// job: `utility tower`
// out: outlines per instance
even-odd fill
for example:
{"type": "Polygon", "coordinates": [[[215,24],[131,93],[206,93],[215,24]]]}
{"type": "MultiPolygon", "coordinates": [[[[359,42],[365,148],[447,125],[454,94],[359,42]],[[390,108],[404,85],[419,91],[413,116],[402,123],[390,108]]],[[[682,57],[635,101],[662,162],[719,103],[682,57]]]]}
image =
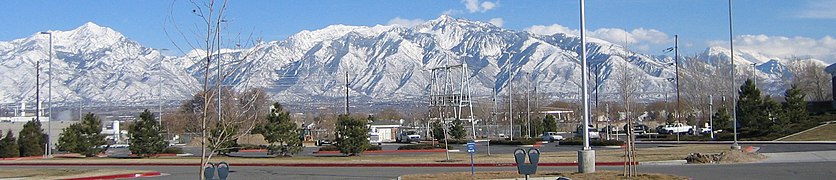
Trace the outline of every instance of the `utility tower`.
{"type": "Polygon", "coordinates": [[[450,65],[449,61],[445,59],[445,65],[435,67],[431,69],[432,77],[430,84],[429,114],[430,121],[441,121],[444,125],[456,119],[472,124],[469,136],[476,140],[476,132],[475,125],[477,124],[473,112],[473,100],[471,95],[470,78],[470,73],[464,59],[461,64],[450,65]]]}

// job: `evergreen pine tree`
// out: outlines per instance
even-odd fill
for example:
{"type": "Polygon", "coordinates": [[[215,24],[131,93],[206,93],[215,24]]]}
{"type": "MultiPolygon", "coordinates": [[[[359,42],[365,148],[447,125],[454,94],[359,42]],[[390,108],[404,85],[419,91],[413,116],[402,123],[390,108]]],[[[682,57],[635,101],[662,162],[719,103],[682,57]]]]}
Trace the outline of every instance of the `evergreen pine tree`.
{"type": "Polygon", "coordinates": [[[445,137],[443,126],[440,120],[436,121],[431,123],[432,129],[432,137],[437,140],[443,140],[445,137]]]}
{"type": "Polygon", "coordinates": [[[219,154],[223,155],[227,155],[232,152],[236,152],[239,150],[235,147],[238,147],[237,140],[234,136],[237,132],[239,127],[237,124],[225,125],[221,122],[216,122],[214,126],[209,130],[210,136],[211,137],[207,137],[208,148],[213,151],[219,154]]]}
{"type": "Polygon", "coordinates": [[[762,129],[763,121],[767,121],[768,119],[764,106],[763,99],[759,90],[751,79],[748,79],[744,84],[740,86],[738,102],[736,107],[737,117],[740,127],[739,127],[742,135],[747,136],[760,135],[764,129],[762,129]]]}
{"type": "MultiPolygon", "coordinates": [[[[8,130],[6,136],[1,139],[3,140],[0,140],[0,158],[20,157],[19,156],[19,150],[13,132],[10,130],[8,130]]],[[[0,132],[0,135],[2,135],[2,132],[0,132]]]]}
{"type": "Polygon", "coordinates": [[[369,136],[369,131],[367,127],[366,128],[367,121],[353,118],[347,115],[340,115],[337,122],[336,127],[336,145],[341,153],[351,155],[349,156],[357,155],[361,153],[370,147],[369,136]]]}
{"type": "Polygon", "coordinates": [[[267,122],[262,127],[260,131],[268,143],[270,143],[269,150],[269,154],[274,154],[279,153],[283,156],[287,156],[298,153],[302,150],[299,129],[295,123],[291,121],[289,113],[284,111],[282,106],[278,103],[274,103],[271,112],[267,117],[267,122]]]}
{"type": "Polygon", "coordinates": [[[459,118],[457,118],[452,121],[451,122],[450,129],[448,132],[449,135],[455,139],[462,139],[465,137],[466,133],[463,123],[459,118]]]}
{"type": "Polygon", "coordinates": [[[717,112],[713,115],[713,122],[712,126],[713,130],[722,130],[728,132],[732,131],[731,117],[730,116],[728,111],[726,107],[720,107],[717,112]]]}
{"type": "Polygon", "coordinates": [[[675,115],[674,117],[673,113],[668,112],[666,116],[666,124],[673,124],[676,122],[675,115]]]}
{"type": "Polygon", "coordinates": [[[544,128],[543,132],[556,132],[557,130],[557,126],[556,121],[554,116],[550,115],[546,115],[544,119],[543,120],[543,124],[544,128]]]}
{"type": "Polygon", "coordinates": [[[787,131],[788,123],[783,123],[782,121],[783,111],[780,104],[771,98],[771,96],[765,96],[763,100],[763,106],[762,111],[764,111],[766,115],[766,119],[765,119],[759,123],[757,123],[758,127],[762,134],[769,133],[783,133],[787,131]]]}
{"type": "Polygon", "coordinates": [[[537,137],[538,135],[542,135],[544,131],[544,127],[545,128],[542,120],[541,120],[534,119],[530,121],[530,125],[532,129],[531,134],[532,137],[537,137]]]}
{"type": "Polygon", "coordinates": [[[785,92],[785,96],[786,104],[784,104],[783,109],[782,123],[789,123],[790,129],[796,129],[804,124],[810,123],[809,120],[809,116],[806,108],[806,104],[805,100],[806,96],[802,91],[797,85],[792,85],[790,89],[785,92]]]}
{"type": "Polygon", "coordinates": [[[31,156],[40,156],[44,154],[44,147],[46,143],[46,134],[44,134],[39,121],[33,119],[24,124],[23,129],[19,132],[17,144],[20,152],[20,156],[24,157],[31,156]]]}
{"type": "Polygon", "coordinates": [[[90,157],[102,152],[101,146],[106,144],[105,135],[101,134],[101,121],[92,113],[87,113],[83,118],[81,122],[68,126],[61,134],[58,143],[58,150],[67,151],[74,153],[78,153],[88,157],[90,157]]]}
{"type": "Polygon", "coordinates": [[[131,153],[144,156],[162,153],[165,149],[167,145],[161,131],[162,128],[155,119],[153,114],[146,109],[145,111],[140,114],[140,120],[135,122],[129,129],[130,144],[129,149],[131,153]]]}

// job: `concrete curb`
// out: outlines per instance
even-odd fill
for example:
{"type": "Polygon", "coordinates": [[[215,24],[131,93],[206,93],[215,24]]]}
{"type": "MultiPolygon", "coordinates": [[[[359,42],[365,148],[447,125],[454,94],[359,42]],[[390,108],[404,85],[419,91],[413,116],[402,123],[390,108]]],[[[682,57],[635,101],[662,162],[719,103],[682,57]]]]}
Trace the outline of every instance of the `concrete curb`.
{"type": "Polygon", "coordinates": [[[641,162],[638,164],[643,165],[682,165],[687,164],[687,161],[685,160],[669,160],[667,161],[657,161],[641,162]]]}
{"type": "MultiPolygon", "coordinates": [[[[434,149],[430,150],[383,150],[365,151],[361,154],[388,154],[407,153],[438,153],[445,152],[445,150],[443,149],[434,149]]],[[[338,151],[319,151],[312,153],[315,154],[343,154],[338,151]]],[[[456,151],[452,151],[452,150],[449,152],[458,152],[456,151]]]]}
{"type": "MultiPolygon", "coordinates": [[[[738,144],[836,144],[836,141],[738,141],[738,144]]],[[[636,144],[732,144],[734,141],[637,141],[636,144]]]]}
{"type": "MultiPolygon", "coordinates": [[[[388,163],[377,163],[355,164],[320,163],[254,163],[238,164],[236,163],[231,166],[260,167],[274,166],[277,167],[469,167],[472,165],[468,163],[422,164],[410,164],[388,163]]],[[[200,163],[150,163],[140,164],[118,163],[1,163],[0,167],[5,166],[200,166],[200,163]]],[[[515,167],[516,163],[477,163],[473,166],[480,167],[515,167]]],[[[568,162],[566,163],[539,163],[539,166],[550,166],[554,167],[567,166],[577,166],[577,163],[573,162],[568,162]]],[[[596,166],[621,166],[625,164],[625,162],[596,162],[596,166]]],[[[632,164],[642,164],[638,162],[632,162],[632,164]]]]}
{"type": "Polygon", "coordinates": [[[149,172],[147,173],[139,173],[119,174],[114,175],[94,176],[88,177],[74,178],[64,179],[67,180],[91,180],[112,179],[122,179],[131,178],[146,177],[159,176],[162,174],[159,172],[149,172]]]}

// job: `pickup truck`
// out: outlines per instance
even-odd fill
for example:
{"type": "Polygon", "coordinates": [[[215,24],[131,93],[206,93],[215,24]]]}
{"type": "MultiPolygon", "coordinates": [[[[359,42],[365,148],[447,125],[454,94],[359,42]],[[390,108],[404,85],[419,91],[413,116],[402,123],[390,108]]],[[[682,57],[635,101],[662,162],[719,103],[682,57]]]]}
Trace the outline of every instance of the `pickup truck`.
{"type": "Polygon", "coordinates": [[[407,131],[400,133],[396,138],[397,142],[406,143],[416,142],[420,142],[421,138],[420,134],[415,131],[407,131]]]}
{"type": "Polygon", "coordinates": [[[677,123],[673,124],[669,124],[665,125],[661,128],[659,133],[673,134],[678,133],[687,133],[692,134],[694,131],[695,127],[693,126],[687,125],[680,123],[677,123]]]}

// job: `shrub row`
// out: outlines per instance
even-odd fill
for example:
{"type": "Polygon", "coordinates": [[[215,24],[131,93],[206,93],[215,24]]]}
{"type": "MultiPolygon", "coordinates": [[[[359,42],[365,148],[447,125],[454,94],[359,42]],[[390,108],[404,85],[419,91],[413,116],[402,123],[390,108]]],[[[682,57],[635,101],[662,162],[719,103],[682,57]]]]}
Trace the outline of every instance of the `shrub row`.
{"type": "Polygon", "coordinates": [[[441,144],[431,145],[433,144],[425,144],[421,143],[419,144],[413,144],[402,146],[399,147],[398,150],[421,150],[440,149],[444,149],[444,146],[441,144]]]}
{"type": "Polygon", "coordinates": [[[182,149],[177,147],[168,147],[164,149],[162,153],[165,154],[182,154],[184,153],[182,149]]]}
{"type": "MultiPolygon", "coordinates": [[[[615,140],[594,139],[590,139],[590,145],[593,146],[620,146],[624,144],[624,142],[623,141],[615,140]]],[[[567,138],[559,141],[560,146],[561,145],[583,145],[583,139],[579,137],[570,137],[572,138],[567,138]]]]}
{"type": "MultiPolygon", "coordinates": [[[[536,140],[532,138],[528,138],[530,139],[516,139],[512,141],[507,139],[495,140],[490,140],[490,144],[505,145],[531,145],[536,143],[536,140]]],[[[447,142],[449,144],[465,144],[469,142],[470,142],[470,140],[460,139],[448,139],[447,142]]],[[[443,144],[445,140],[441,140],[440,139],[439,144],[443,144]]]]}
{"type": "MultiPolygon", "coordinates": [[[[339,149],[334,145],[330,145],[326,146],[322,146],[318,151],[339,151],[339,149]]],[[[376,145],[372,145],[368,147],[370,148],[365,149],[368,151],[369,150],[382,150],[381,146],[376,145]]]]}

